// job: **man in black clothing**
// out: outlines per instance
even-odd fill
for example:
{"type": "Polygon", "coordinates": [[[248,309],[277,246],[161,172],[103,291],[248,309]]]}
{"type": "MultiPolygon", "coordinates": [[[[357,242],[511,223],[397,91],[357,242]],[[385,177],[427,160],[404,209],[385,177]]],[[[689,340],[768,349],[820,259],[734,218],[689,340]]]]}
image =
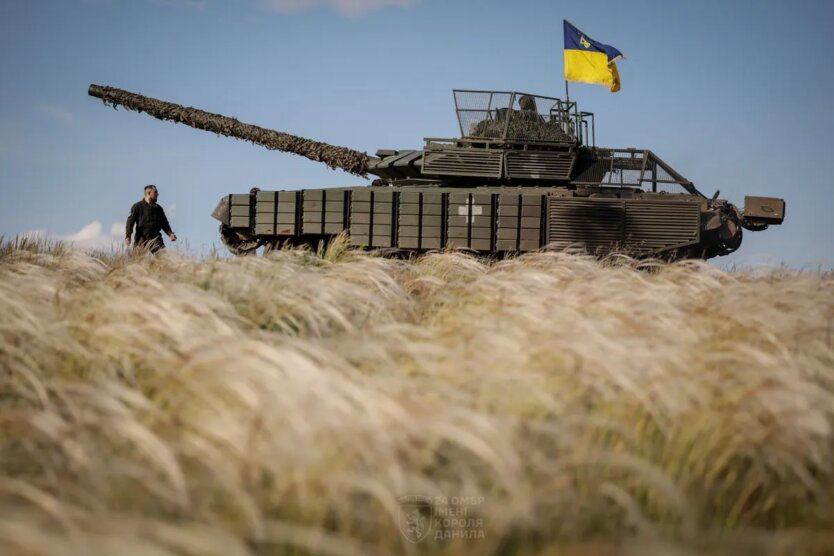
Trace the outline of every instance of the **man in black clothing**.
{"type": "Polygon", "coordinates": [[[135,225],[134,247],[145,246],[153,253],[165,248],[161,234],[161,230],[167,234],[171,241],[176,241],[177,237],[172,230],[161,206],[157,204],[158,192],[155,185],[147,185],[144,189],[144,198],[132,206],[127,220],[125,244],[129,246],[135,225]]]}

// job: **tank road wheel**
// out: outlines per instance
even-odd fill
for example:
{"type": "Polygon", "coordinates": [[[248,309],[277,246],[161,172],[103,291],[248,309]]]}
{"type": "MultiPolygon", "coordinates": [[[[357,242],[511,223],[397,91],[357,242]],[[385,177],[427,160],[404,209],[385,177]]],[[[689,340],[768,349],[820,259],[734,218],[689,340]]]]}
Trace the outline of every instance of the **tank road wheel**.
{"type": "Polygon", "coordinates": [[[727,215],[718,231],[719,238],[721,245],[720,255],[724,256],[734,252],[740,247],[743,236],[743,232],[739,216],[735,211],[727,215]]]}
{"type": "Polygon", "coordinates": [[[254,253],[261,244],[256,238],[248,237],[234,230],[225,224],[221,223],[219,229],[222,242],[232,254],[240,256],[254,253]]]}

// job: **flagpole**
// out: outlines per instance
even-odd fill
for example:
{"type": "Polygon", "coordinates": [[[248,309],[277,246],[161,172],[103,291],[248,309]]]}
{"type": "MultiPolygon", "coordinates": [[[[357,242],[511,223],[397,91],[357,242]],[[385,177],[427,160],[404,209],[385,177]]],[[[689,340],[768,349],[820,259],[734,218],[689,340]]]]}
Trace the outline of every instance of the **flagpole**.
{"type": "Polygon", "coordinates": [[[570,111],[570,103],[569,92],[568,81],[566,78],[565,83],[565,94],[566,92],[565,108],[567,119],[566,123],[569,127],[571,118],[570,111]]]}
{"type": "MultiPolygon", "coordinates": [[[[569,106],[569,92],[567,76],[567,61],[564,55],[564,49],[563,52],[563,71],[565,78],[565,106],[567,110],[569,106]]],[[[565,27],[570,24],[565,18],[563,21],[563,46],[564,44],[566,47],[565,40],[566,33],[565,32],[565,27]]],[[[565,126],[569,122],[564,122],[560,125],[565,126]]]]}

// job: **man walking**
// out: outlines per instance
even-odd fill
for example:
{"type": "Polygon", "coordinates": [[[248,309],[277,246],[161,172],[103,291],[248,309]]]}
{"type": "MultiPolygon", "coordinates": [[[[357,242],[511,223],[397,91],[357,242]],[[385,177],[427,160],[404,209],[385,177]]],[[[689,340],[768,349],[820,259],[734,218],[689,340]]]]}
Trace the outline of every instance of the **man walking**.
{"type": "Polygon", "coordinates": [[[147,185],[144,189],[144,198],[132,206],[127,220],[125,244],[129,246],[135,225],[134,247],[142,246],[146,247],[153,253],[165,248],[161,234],[161,230],[167,234],[171,241],[176,241],[177,237],[171,229],[162,207],[156,203],[158,196],[158,191],[155,185],[147,185]]]}

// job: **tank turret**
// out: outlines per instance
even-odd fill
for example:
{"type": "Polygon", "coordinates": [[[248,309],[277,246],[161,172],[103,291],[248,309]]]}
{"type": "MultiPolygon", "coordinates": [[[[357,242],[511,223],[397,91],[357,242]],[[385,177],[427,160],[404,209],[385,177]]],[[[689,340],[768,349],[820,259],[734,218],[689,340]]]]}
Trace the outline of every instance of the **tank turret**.
{"type": "Polygon", "coordinates": [[[520,92],[454,90],[460,138],[426,138],[422,149],[380,149],[374,155],[241,122],[236,119],[110,87],[91,84],[89,94],[110,104],[211,132],[248,141],[274,150],[292,153],[365,178],[368,174],[378,177],[369,185],[341,188],[266,191],[258,189],[223,197],[212,215],[221,222],[221,239],[235,253],[248,253],[262,245],[304,244],[317,245],[345,232],[354,246],[417,252],[456,246],[495,256],[541,249],[579,247],[596,254],[620,251],[639,257],[712,257],[733,252],[741,245],[742,230],[759,231],[784,220],[785,200],[767,197],[746,197],[743,211],[722,198],[704,196],[693,184],[649,149],[597,147],[593,113],[579,111],[576,102],[520,92]]]}

